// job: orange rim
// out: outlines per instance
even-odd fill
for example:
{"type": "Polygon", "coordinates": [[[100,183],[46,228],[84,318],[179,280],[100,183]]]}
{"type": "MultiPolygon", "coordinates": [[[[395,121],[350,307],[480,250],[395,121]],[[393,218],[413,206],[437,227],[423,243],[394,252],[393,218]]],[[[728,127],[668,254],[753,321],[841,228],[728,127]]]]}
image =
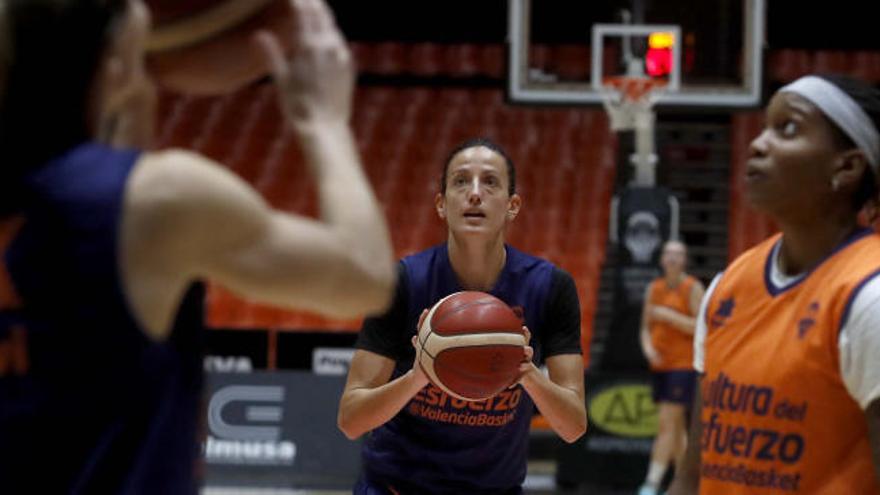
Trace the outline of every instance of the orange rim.
{"type": "Polygon", "coordinates": [[[656,89],[659,89],[667,85],[667,81],[659,79],[654,79],[647,77],[615,76],[603,78],[603,85],[615,89],[622,95],[624,99],[631,101],[636,101],[640,99],[645,95],[656,89]]]}

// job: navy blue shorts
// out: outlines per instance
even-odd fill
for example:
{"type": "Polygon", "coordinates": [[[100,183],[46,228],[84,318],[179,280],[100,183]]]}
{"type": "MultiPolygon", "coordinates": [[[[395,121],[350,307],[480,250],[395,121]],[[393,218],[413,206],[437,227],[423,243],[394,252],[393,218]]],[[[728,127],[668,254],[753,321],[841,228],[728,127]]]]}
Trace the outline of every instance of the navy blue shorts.
{"type": "Polygon", "coordinates": [[[656,372],[652,373],[652,397],[655,403],[665,402],[674,403],[685,405],[690,405],[693,399],[695,390],[697,373],[692,370],[672,370],[674,371],[656,372]]]}

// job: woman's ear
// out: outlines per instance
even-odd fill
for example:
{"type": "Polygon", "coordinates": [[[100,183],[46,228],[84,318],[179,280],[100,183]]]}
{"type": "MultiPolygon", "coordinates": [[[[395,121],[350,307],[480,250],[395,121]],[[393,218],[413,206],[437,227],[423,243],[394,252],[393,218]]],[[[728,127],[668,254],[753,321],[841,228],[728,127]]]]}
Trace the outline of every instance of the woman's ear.
{"type": "Polygon", "coordinates": [[[838,157],[835,161],[830,183],[831,190],[836,193],[842,191],[852,191],[858,188],[863,176],[870,167],[863,151],[859,149],[850,149],[840,153],[838,157]]]}
{"type": "Polygon", "coordinates": [[[435,201],[435,209],[439,218],[446,221],[446,213],[445,196],[441,193],[438,192],[435,196],[434,203],[435,201]]]}
{"type": "Polygon", "coordinates": [[[520,195],[514,193],[510,198],[508,202],[507,219],[509,221],[513,221],[516,217],[521,208],[522,204],[522,199],[520,195]]]}

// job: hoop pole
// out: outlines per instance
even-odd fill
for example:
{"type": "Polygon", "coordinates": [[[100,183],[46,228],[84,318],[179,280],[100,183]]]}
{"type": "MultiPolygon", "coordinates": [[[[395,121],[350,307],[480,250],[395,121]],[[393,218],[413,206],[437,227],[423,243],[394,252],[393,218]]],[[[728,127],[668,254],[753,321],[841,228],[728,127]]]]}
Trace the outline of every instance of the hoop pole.
{"type": "Polygon", "coordinates": [[[638,109],[634,117],[635,123],[635,146],[636,150],[635,154],[631,157],[631,161],[635,168],[635,173],[634,184],[643,187],[653,187],[656,183],[656,169],[657,157],[655,147],[654,133],[655,115],[652,109],[648,106],[638,109]]]}

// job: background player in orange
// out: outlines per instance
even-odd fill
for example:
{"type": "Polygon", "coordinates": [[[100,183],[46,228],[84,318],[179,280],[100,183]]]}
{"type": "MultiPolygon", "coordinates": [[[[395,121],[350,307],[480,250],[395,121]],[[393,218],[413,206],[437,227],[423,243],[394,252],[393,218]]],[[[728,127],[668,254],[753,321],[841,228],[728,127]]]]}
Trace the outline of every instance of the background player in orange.
{"type": "Polygon", "coordinates": [[[400,260],[397,294],[387,313],[365,320],[339,407],[338,425],[350,439],[369,433],[363,447],[363,475],[355,489],[356,495],[403,494],[518,494],[525,477],[530,421],[535,405],[562,438],[571,443],[586,431],[583,364],[580,346],[580,313],[577,292],[571,276],[545,260],[521,252],[505,243],[506,230],[518,213],[523,199],[516,193],[515,166],[503,149],[491,141],[479,139],[466,142],[452,152],[444,166],[439,193],[435,197],[436,212],[447,223],[448,241],[400,260]],[[485,290],[520,311],[531,335],[519,382],[491,399],[468,403],[447,395],[429,382],[421,367],[412,365],[417,355],[413,345],[420,315],[443,297],[461,290],[485,290]],[[549,373],[546,377],[535,364],[545,363],[549,373]]]}
{"type": "Polygon", "coordinates": [[[775,219],[782,231],[741,255],[715,278],[701,307],[695,338],[695,368],[703,374],[684,468],[678,472],[670,493],[719,495],[756,493],[849,494],[879,494],[880,460],[880,338],[880,236],[874,229],[859,227],[858,212],[877,197],[880,162],[880,91],[849,78],[806,76],[780,89],[768,103],[765,130],[751,142],[746,181],[749,204],[775,219]]]}
{"type": "Polygon", "coordinates": [[[383,309],[393,293],[393,263],[386,224],[362,171],[349,124],[354,77],[350,53],[326,6],[318,0],[294,0],[293,58],[283,56],[279,39],[263,32],[256,40],[274,77],[286,122],[299,141],[319,192],[322,218],[315,220],[273,210],[244,181],[209,159],[184,150],[142,151],[127,146],[147,139],[156,96],[144,69],[144,45],[150,26],[149,12],[139,0],[4,0],[0,5],[0,73],[3,89],[0,119],[0,375],[0,493],[196,493],[193,469],[198,452],[197,419],[201,397],[201,280],[209,278],[256,300],[344,317],[383,309]]]}
{"type": "Polygon", "coordinates": [[[686,447],[686,412],[693,399],[696,375],[693,369],[693,336],[697,312],[704,293],[704,287],[700,281],[686,273],[687,247],[682,241],[672,240],[664,244],[660,259],[663,275],[652,282],[646,290],[640,335],[641,346],[652,370],[652,397],[658,408],[658,432],[653,444],[648,471],[639,495],[653,495],[657,493],[665,473],[671,462],[680,463],[686,447]]]}

